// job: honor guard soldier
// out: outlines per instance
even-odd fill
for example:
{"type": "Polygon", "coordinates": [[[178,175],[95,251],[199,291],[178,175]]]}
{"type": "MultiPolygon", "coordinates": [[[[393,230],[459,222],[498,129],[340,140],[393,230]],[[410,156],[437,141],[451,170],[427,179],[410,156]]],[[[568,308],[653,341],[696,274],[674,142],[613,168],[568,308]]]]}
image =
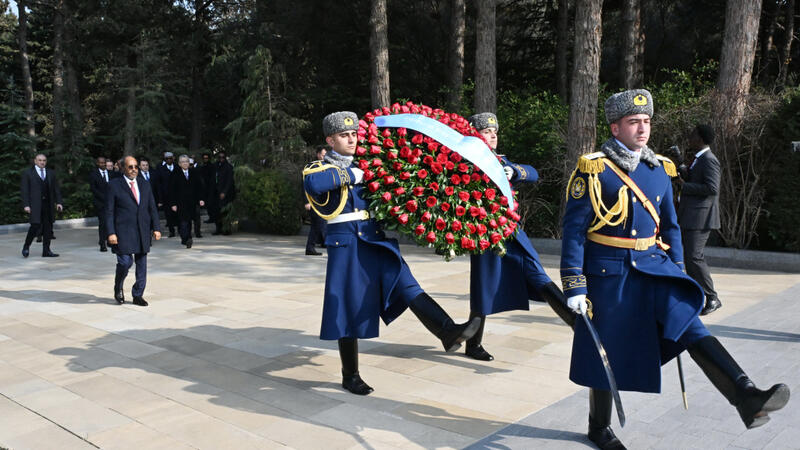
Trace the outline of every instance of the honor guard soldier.
{"type": "Polygon", "coordinates": [[[327,223],[326,243],[328,255],[321,333],[321,340],[337,340],[342,363],[343,387],[354,394],[367,395],[374,390],[360,378],[358,367],[357,339],[375,338],[379,333],[379,318],[388,324],[410,307],[424,325],[440,339],[446,351],[453,351],[459,348],[462,342],[475,334],[479,325],[479,320],[472,320],[464,324],[455,324],[448,314],[420,287],[400,253],[396,239],[387,239],[383,231],[367,210],[368,203],[362,196],[363,171],[352,164],[357,142],[358,117],[353,112],[337,112],[324,117],[323,131],[332,150],[326,154],[323,161],[317,161],[307,166],[303,173],[306,196],[312,207],[327,223]]]}
{"type": "MultiPolygon", "coordinates": [[[[489,361],[494,358],[481,345],[486,315],[512,310],[529,310],[529,300],[546,301],[571,328],[576,318],[566,305],[566,298],[559,288],[547,275],[539,260],[538,254],[524,231],[520,228],[511,240],[506,241],[507,253],[502,257],[490,252],[471,256],[470,285],[470,318],[480,318],[481,324],[477,334],[467,341],[466,355],[475,359],[489,361]]],[[[495,115],[487,112],[471,116],[468,120],[484,137],[492,151],[497,150],[499,124],[495,115]]],[[[539,173],[532,166],[510,162],[504,155],[499,157],[508,179],[513,185],[537,182],[539,173]]]]}
{"type": "MultiPolygon", "coordinates": [[[[769,420],[768,412],[782,408],[789,400],[789,387],[780,383],[765,391],[758,389],[717,339],[711,336],[698,317],[704,301],[702,288],[685,273],[680,229],[677,222],[670,177],[676,176],[675,165],[667,158],[656,154],[647,146],[654,103],[649,91],[638,89],[614,94],[605,103],[606,118],[613,136],[597,152],[581,156],[568,184],[563,229],[561,269],[562,281],[569,306],[579,314],[588,314],[587,309],[591,304],[591,320],[607,353],[619,390],[659,393],[661,378],[660,367],[686,349],[714,385],[737,410],[747,428],[759,427],[769,420]]],[[[576,383],[591,388],[588,438],[604,450],[625,448],[610,428],[612,396],[601,357],[584,322],[578,320],[575,329],[569,378],[576,383]]]]}

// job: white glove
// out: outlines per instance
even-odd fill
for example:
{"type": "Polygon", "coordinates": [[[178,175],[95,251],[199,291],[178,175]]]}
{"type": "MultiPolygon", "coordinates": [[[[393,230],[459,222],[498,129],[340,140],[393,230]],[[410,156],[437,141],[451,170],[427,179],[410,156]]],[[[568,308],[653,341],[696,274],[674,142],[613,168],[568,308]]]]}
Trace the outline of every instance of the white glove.
{"type": "Polygon", "coordinates": [[[512,179],[514,173],[513,169],[509,166],[504,166],[503,168],[506,176],[509,181],[512,179]]]}
{"type": "Polygon", "coordinates": [[[585,314],[587,310],[587,306],[586,295],[576,295],[568,298],[567,301],[567,306],[575,312],[581,314],[585,314]]]}
{"type": "Polygon", "coordinates": [[[359,184],[363,181],[364,171],[358,168],[353,167],[351,170],[353,173],[354,177],[353,184],[359,184]]]}

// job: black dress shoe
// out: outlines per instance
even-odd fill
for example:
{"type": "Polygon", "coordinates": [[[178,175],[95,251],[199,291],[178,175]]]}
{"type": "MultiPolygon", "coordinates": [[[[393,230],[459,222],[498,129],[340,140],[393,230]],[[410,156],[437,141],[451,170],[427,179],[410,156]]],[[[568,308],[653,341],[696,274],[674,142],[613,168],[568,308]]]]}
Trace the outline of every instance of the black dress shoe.
{"type": "Polygon", "coordinates": [[[375,390],[372,388],[363,381],[358,373],[356,373],[352,375],[343,376],[342,386],[347,390],[354,394],[359,395],[368,395],[375,390]]]}
{"type": "Polygon", "coordinates": [[[481,345],[473,346],[467,345],[466,348],[465,354],[470,357],[477,360],[487,361],[491,361],[494,359],[492,355],[487,352],[481,345]]]}
{"type": "Polygon", "coordinates": [[[626,448],[616,436],[610,426],[597,429],[590,429],[587,437],[602,450],[626,450],[626,448]]]}
{"type": "Polygon", "coordinates": [[[170,231],[168,235],[169,238],[172,238],[176,236],[175,232],[174,231],[170,231]]]}
{"type": "Polygon", "coordinates": [[[203,238],[203,235],[200,233],[196,233],[195,236],[195,238],[203,238]]]}
{"type": "Polygon", "coordinates": [[[43,242],[42,241],[42,236],[37,236],[36,238],[36,242],[39,243],[43,242]]]}
{"type": "Polygon", "coordinates": [[[193,243],[192,239],[188,239],[185,244],[187,249],[193,248],[192,247],[193,243]]]}
{"type": "Polygon", "coordinates": [[[705,306],[700,313],[701,316],[707,315],[719,309],[722,305],[720,300],[716,298],[707,301],[705,306]]]}
{"type": "Polygon", "coordinates": [[[100,250],[98,251],[103,252],[107,252],[107,250],[108,250],[106,245],[100,245],[100,250]]]}
{"type": "Polygon", "coordinates": [[[143,297],[139,296],[135,296],[132,303],[135,305],[142,306],[148,306],[148,302],[143,299],[143,297]]]}
{"type": "Polygon", "coordinates": [[[21,253],[23,257],[27,258],[29,255],[29,248],[25,247],[26,248],[23,248],[21,253]]]}
{"type": "Polygon", "coordinates": [[[317,251],[312,249],[313,250],[306,250],[305,254],[308,255],[316,255],[314,256],[322,255],[322,253],[318,252],[317,251]]]}
{"type": "Polygon", "coordinates": [[[59,257],[59,254],[54,253],[51,251],[45,251],[47,252],[43,252],[42,257],[59,257]]]}
{"type": "Polygon", "coordinates": [[[115,290],[114,297],[118,304],[123,304],[124,302],[124,294],[123,290],[119,289],[120,290],[115,290]]]}

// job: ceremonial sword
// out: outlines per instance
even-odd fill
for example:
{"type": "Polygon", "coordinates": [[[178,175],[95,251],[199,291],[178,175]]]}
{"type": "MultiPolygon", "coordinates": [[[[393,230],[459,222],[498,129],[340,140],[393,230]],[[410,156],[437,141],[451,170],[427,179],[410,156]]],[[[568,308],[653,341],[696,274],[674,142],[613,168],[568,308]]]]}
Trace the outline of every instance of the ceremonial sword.
{"type": "Polygon", "coordinates": [[[586,310],[588,311],[579,313],[583,320],[590,334],[598,352],[601,358],[603,367],[605,372],[614,401],[621,428],[624,427],[626,421],[621,399],[613,373],[605,350],[600,340],[599,336],[588,315],[590,310],[586,310]]]}

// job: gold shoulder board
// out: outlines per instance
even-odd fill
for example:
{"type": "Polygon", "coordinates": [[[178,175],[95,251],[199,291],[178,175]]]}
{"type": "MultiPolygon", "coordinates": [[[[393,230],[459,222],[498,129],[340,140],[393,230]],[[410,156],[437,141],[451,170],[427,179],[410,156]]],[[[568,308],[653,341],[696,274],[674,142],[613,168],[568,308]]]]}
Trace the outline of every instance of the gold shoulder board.
{"type": "Polygon", "coordinates": [[[675,165],[673,161],[667,157],[662,155],[656,154],[657,159],[661,162],[667,175],[671,177],[677,177],[677,170],[675,165]]]}
{"type": "Polygon", "coordinates": [[[583,173],[590,174],[596,174],[604,171],[605,167],[603,160],[605,154],[602,152],[592,152],[594,153],[584,154],[578,159],[577,170],[583,173]]]}

